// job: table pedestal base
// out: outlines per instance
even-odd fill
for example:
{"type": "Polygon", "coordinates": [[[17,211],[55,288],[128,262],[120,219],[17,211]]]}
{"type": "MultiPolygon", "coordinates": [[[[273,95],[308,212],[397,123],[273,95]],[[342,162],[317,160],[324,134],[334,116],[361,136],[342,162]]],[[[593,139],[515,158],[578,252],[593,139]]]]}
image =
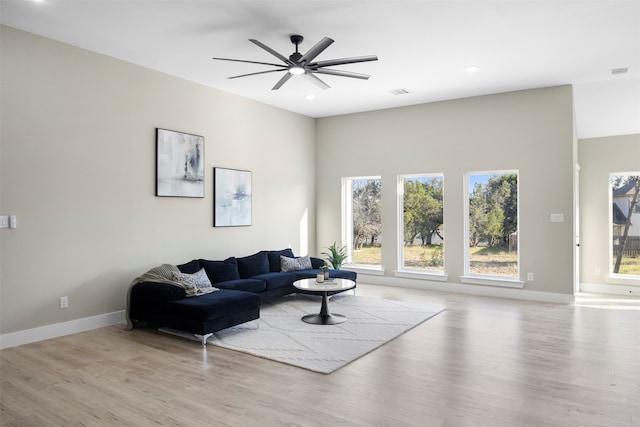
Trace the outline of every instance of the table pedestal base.
{"type": "Polygon", "coordinates": [[[302,320],[307,323],[321,325],[333,325],[342,323],[346,321],[347,317],[343,315],[339,314],[330,314],[328,310],[327,298],[327,292],[325,291],[322,295],[322,302],[321,309],[319,314],[311,314],[303,316],[302,320]]]}
{"type": "Polygon", "coordinates": [[[346,321],[347,317],[343,315],[337,314],[329,314],[325,315],[319,314],[310,314],[302,317],[302,320],[307,323],[319,325],[333,325],[342,323],[346,321]]]}

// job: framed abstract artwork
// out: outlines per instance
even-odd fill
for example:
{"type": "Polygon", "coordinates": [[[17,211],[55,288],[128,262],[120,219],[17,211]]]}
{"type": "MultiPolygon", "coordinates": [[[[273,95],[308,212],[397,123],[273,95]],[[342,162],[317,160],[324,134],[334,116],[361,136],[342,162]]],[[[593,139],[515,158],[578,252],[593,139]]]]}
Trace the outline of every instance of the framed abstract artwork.
{"type": "Polygon", "coordinates": [[[243,226],[250,226],[252,218],[252,179],[251,172],[247,171],[221,168],[214,168],[214,227],[243,226]]]}
{"type": "Polygon", "coordinates": [[[187,197],[204,198],[204,137],[190,134],[157,128],[156,133],[156,196],[165,197],[187,197]]]}

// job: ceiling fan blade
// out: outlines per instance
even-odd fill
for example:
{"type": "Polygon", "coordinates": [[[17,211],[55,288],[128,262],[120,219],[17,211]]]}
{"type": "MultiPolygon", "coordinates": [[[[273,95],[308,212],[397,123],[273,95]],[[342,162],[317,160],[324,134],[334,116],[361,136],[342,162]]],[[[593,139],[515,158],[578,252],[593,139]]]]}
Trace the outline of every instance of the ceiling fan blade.
{"type": "Polygon", "coordinates": [[[291,65],[293,65],[293,62],[291,61],[286,57],[271,48],[257,40],[253,39],[249,39],[249,41],[255,44],[273,55],[282,61],[286,64],[291,65]]]}
{"type": "Polygon", "coordinates": [[[301,57],[299,62],[303,62],[308,63],[315,58],[334,42],[334,40],[325,36],[321,41],[320,41],[308,51],[301,57]]]}
{"type": "Polygon", "coordinates": [[[330,86],[313,74],[309,73],[305,73],[304,76],[310,81],[315,84],[322,89],[325,90],[330,88],[330,86]]]}
{"type": "Polygon", "coordinates": [[[292,74],[291,74],[287,72],[274,86],[271,90],[277,90],[292,77],[292,74]]]}
{"type": "Polygon", "coordinates": [[[211,59],[216,60],[238,62],[256,64],[273,66],[280,67],[285,67],[281,64],[271,63],[255,61],[245,60],[226,58],[224,58],[214,57],[211,59]]]}
{"type": "Polygon", "coordinates": [[[284,67],[283,68],[275,70],[270,70],[245,74],[228,77],[228,79],[234,79],[244,77],[257,75],[276,72],[286,71],[287,69],[288,68],[284,67]]]}
{"type": "Polygon", "coordinates": [[[345,71],[322,68],[317,70],[309,70],[310,73],[314,73],[332,75],[344,77],[348,77],[362,79],[366,80],[370,78],[370,75],[345,71]]]}
{"type": "Polygon", "coordinates": [[[346,58],[337,59],[331,60],[319,61],[314,63],[308,64],[308,67],[313,68],[320,68],[329,66],[349,64],[354,63],[374,61],[378,61],[378,57],[375,55],[368,55],[370,56],[365,56],[346,58]]]}

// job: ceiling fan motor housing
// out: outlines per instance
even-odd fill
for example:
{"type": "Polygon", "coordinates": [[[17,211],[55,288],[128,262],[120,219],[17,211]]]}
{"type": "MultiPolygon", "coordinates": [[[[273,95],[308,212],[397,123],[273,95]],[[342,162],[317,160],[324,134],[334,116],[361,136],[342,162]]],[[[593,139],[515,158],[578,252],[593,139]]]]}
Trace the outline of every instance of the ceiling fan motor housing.
{"type": "Polygon", "coordinates": [[[303,36],[299,35],[291,35],[290,38],[291,42],[296,46],[296,51],[289,56],[289,59],[293,62],[297,64],[300,60],[302,57],[302,53],[301,55],[298,51],[298,46],[303,40],[303,36]]]}

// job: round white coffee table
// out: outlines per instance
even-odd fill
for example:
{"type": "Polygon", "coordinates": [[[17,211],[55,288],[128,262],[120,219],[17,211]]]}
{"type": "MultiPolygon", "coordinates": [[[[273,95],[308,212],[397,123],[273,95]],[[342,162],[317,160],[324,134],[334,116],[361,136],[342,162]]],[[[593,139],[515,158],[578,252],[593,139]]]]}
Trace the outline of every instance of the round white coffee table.
{"type": "Polygon", "coordinates": [[[320,312],[317,314],[311,314],[303,316],[302,319],[305,323],[324,325],[333,325],[345,322],[347,317],[340,314],[330,314],[328,309],[327,294],[328,292],[349,290],[355,287],[355,282],[347,279],[333,278],[328,281],[319,283],[315,279],[306,279],[298,280],[293,283],[294,287],[301,290],[322,293],[322,303],[320,312]]]}

